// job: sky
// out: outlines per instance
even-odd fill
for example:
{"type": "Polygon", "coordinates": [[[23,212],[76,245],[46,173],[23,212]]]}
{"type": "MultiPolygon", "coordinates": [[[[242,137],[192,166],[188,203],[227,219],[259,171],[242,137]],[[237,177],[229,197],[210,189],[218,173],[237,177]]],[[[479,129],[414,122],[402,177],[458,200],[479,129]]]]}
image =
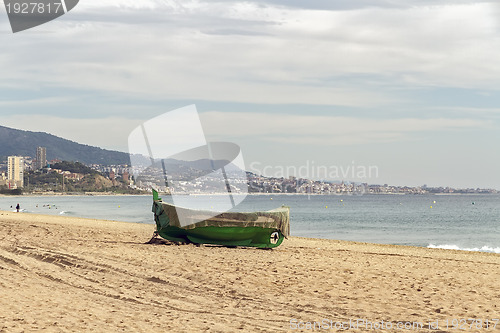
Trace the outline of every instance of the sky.
{"type": "Polygon", "coordinates": [[[287,176],[302,170],[301,174],[315,179],[317,169],[333,171],[319,177],[391,185],[500,188],[500,156],[497,145],[500,140],[500,7],[497,1],[355,0],[290,0],[211,1],[197,0],[82,0],[73,10],[58,19],[27,31],[12,34],[3,3],[0,8],[0,125],[27,130],[46,132],[81,143],[128,152],[128,135],[140,124],[163,113],[192,104],[197,106],[207,140],[233,142],[240,145],[247,169],[270,176],[287,176]],[[336,170],[367,170],[371,167],[378,172],[334,174],[336,170]]]}

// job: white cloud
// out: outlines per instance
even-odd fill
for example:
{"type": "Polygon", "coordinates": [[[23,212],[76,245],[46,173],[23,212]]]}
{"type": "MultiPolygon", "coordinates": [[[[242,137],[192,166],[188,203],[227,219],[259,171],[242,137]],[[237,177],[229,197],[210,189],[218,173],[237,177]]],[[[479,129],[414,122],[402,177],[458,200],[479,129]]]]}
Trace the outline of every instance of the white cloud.
{"type": "Polygon", "coordinates": [[[71,13],[30,33],[0,36],[0,41],[9,47],[0,59],[2,74],[0,86],[22,82],[29,88],[44,87],[68,87],[76,90],[150,98],[187,99],[280,104],[284,103],[338,105],[365,107],[385,106],[403,101],[395,92],[399,89],[440,86],[493,89],[500,86],[500,62],[496,56],[500,51],[496,15],[490,3],[404,8],[369,8],[346,11],[301,10],[292,8],[267,6],[245,2],[164,1],[120,2],[114,0],[103,2],[81,2],[71,13]],[[48,34],[35,33],[45,29],[58,32],[48,34]],[[356,75],[370,75],[369,79],[355,79],[356,75]]]}
{"type": "MultiPolygon", "coordinates": [[[[228,141],[252,140],[262,142],[279,142],[285,144],[318,145],[331,146],[360,145],[370,143],[384,143],[408,140],[417,140],[428,133],[437,132],[478,130],[491,129],[493,125],[488,121],[465,118],[461,119],[434,118],[430,119],[405,118],[401,119],[381,119],[331,116],[314,116],[258,113],[246,112],[211,112],[199,113],[207,139],[211,141],[228,141]]],[[[80,143],[128,152],[128,137],[132,130],[148,119],[133,119],[118,117],[94,118],[68,118],[40,115],[9,115],[2,117],[1,125],[9,127],[38,132],[45,132],[80,143]]]]}
{"type": "Polygon", "coordinates": [[[64,103],[71,101],[71,98],[67,97],[46,97],[42,98],[31,99],[17,100],[0,100],[0,108],[6,108],[20,106],[26,107],[35,106],[39,107],[42,106],[49,106],[64,103]]]}
{"type": "Polygon", "coordinates": [[[436,107],[435,110],[439,112],[446,111],[444,112],[455,113],[468,114],[472,114],[477,117],[486,117],[489,119],[500,116],[500,108],[477,107],[436,107]]]}
{"type": "Polygon", "coordinates": [[[381,119],[331,116],[315,116],[255,113],[229,112],[214,112],[201,113],[201,117],[207,136],[214,140],[224,140],[224,138],[257,138],[261,141],[271,141],[292,144],[336,146],[385,142],[391,142],[415,139],[432,132],[461,131],[484,129],[491,129],[493,125],[489,121],[472,119],[452,119],[442,118],[420,119],[411,118],[393,119],[381,119]]]}

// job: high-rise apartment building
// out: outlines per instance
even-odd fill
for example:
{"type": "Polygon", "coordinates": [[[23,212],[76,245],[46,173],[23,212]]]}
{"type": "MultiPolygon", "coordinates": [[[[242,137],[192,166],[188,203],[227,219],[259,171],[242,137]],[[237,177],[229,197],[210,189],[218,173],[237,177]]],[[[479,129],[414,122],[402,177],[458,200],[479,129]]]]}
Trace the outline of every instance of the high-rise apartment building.
{"type": "Polygon", "coordinates": [[[46,152],[46,148],[44,147],[39,147],[37,148],[36,157],[36,169],[41,169],[47,166],[46,152]]]}
{"type": "Polygon", "coordinates": [[[16,188],[24,186],[24,164],[23,157],[15,156],[8,156],[8,181],[11,188],[16,188]]]}

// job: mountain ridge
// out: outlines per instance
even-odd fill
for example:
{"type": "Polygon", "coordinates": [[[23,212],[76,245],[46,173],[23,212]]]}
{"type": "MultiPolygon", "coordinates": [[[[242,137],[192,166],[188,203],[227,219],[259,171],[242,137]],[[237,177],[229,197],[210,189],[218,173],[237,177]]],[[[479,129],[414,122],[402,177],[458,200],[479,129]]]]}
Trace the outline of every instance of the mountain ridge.
{"type": "Polygon", "coordinates": [[[77,161],[86,164],[117,165],[124,164],[130,164],[130,159],[128,153],[110,150],[79,143],[44,132],[36,132],[11,128],[0,125],[0,156],[3,157],[14,155],[19,156],[29,156],[36,159],[36,149],[41,146],[47,148],[47,161],[55,159],[70,161],[77,161]]]}

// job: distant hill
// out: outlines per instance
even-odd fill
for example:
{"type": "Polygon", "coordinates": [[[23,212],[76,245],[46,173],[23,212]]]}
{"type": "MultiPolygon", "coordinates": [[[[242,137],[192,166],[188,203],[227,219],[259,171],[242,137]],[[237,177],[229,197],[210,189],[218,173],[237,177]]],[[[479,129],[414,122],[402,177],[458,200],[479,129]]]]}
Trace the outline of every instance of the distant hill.
{"type": "Polygon", "coordinates": [[[0,126],[0,157],[10,156],[11,155],[36,157],[36,150],[38,146],[47,147],[47,160],[59,159],[65,161],[78,161],[85,164],[99,164],[103,165],[124,164],[130,164],[130,159],[128,154],[126,153],[104,149],[87,145],[81,144],[68,140],[43,132],[34,132],[14,129],[2,126],[0,126]]]}
{"type": "MultiPolygon", "coordinates": [[[[164,161],[165,165],[170,166],[176,166],[176,165],[202,171],[211,172],[218,169],[224,167],[226,171],[240,171],[240,168],[229,161],[225,160],[215,160],[203,159],[192,161],[185,161],[169,158],[164,161]]],[[[161,167],[160,163],[159,165],[160,169],[161,167]]]]}

